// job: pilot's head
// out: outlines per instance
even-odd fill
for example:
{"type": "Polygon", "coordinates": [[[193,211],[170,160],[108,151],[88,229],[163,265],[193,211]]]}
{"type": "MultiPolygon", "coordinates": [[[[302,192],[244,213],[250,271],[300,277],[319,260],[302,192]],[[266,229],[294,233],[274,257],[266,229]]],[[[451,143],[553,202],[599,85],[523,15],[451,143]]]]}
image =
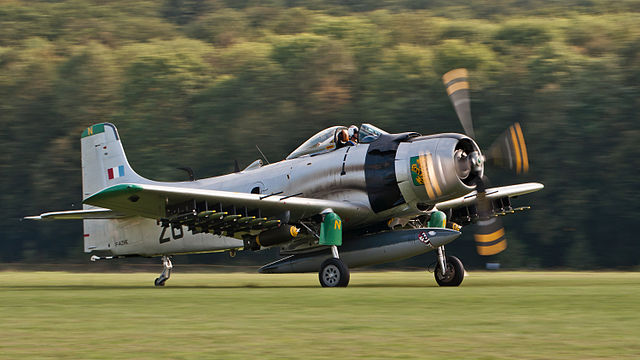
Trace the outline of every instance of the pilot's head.
{"type": "Polygon", "coordinates": [[[349,135],[346,129],[343,129],[339,131],[337,135],[337,142],[341,145],[345,145],[349,139],[349,135]]]}

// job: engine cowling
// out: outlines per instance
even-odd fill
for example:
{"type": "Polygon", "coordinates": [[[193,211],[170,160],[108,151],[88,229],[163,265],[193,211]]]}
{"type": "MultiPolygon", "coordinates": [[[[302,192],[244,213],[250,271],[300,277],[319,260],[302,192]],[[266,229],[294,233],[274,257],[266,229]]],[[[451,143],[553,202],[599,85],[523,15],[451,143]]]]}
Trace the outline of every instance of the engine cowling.
{"type": "Polygon", "coordinates": [[[401,143],[396,154],[396,176],[400,190],[407,204],[421,210],[429,210],[434,204],[461,196],[475,189],[476,180],[482,177],[484,169],[483,157],[476,143],[469,137],[459,134],[437,134],[439,135],[414,137],[410,141],[401,143]]]}

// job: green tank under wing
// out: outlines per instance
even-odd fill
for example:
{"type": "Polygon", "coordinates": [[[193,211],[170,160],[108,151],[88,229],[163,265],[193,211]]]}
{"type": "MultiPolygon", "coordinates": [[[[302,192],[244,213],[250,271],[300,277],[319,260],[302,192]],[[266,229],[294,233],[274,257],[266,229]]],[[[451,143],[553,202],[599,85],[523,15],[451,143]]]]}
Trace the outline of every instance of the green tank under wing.
{"type": "Polygon", "coordinates": [[[326,214],[323,221],[321,225],[320,234],[319,245],[329,245],[342,246],[342,233],[341,218],[335,213],[331,212],[326,214]]]}
{"type": "Polygon", "coordinates": [[[428,227],[431,228],[445,228],[446,226],[446,216],[444,212],[440,211],[434,211],[431,215],[431,216],[428,222],[428,227]]]}

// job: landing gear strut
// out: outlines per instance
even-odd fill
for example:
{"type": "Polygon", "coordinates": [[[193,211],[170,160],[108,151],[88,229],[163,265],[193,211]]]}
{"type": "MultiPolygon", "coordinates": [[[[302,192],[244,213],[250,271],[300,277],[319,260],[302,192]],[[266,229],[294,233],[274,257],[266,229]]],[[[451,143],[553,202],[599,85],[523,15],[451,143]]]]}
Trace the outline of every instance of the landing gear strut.
{"type": "Polygon", "coordinates": [[[348,268],[346,265],[339,257],[337,246],[333,245],[331,248],[333,257],[326,260],[321,265],[319,273],[319,280],[323,288],[324,287],[345,287],[348,285],[350,278],[350,273],[348,268]]]}
{"type": "Polygon", "coordinates": [[[451,256],[445,256],[444,250],[444,246],[438,247],[438,262],[434,273],[436,281],[439,286],[459,286],[464,278],[464,268],[462,262],[457,257],[451,256]]]}
{"type": "Polygon", "coordinates": [[[158,278],[156,278],[154,282],[155,286],[164,286],[167,279],[168,280],[169,279],[171,274],[171,270],[173,266],[170,257],[166,255],[162,257],[163,268],[162,272],[158,278]]]}

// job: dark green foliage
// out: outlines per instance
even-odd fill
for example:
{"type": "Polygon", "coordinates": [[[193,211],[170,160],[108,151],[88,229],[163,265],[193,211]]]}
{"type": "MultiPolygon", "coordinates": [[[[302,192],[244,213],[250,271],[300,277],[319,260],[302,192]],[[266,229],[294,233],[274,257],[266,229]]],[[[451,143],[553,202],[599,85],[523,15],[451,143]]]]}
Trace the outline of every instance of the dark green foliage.
{"type": "MultiPolygon", "coordinates": [[[[330,125],[369,122],[392,132],[413,131],[428,133],[461,131],[439,76],[456,66],[470,69],[473,113],[478,141],[485,150],[508,125],[518,120],[523,126],[530,152],[531,174],[519,179],[503,171],[488,169],[493,185],[536,180],[547,185],[543,191],[514,201],[515,206],[533,204],[531,212],[505,219],[510,248],[495,259],[510,267],[615,267],[640,265],[640,242],[636,242],[636,216],[640,215],[640,193],[637,188],[640,165],[640,54],[638,1],[566,1],[536,0],[464,1],[460,0],[328,1],[306,0],[242,1],[206,0],[10,1],[0,5],[0,202],[0,261],[84,261],[80,222],[28,223],[17,221],[22,216],[79,207],[81,189],[79,135],[90,124],[109,120],[117,125],[130,161],[139,174],[161,180],[183,180],[185,174],[174,168],[190,165],[198,178],[232,172],[235,158],[243,168],[259,156],[254,147],[257,143],[272,161],[280,160],[315,132],[330,125]]],[[[481,266],[487,259],[475,255],[470,232],[449,247],[469,266],[481,266]]],[[[432,261],[431,254],[403,264],[426,265],[432,261]]]]}
{"type": "Polygon", "coordinates": [[[539,46],[549,41],[551,37],[542,26],[519,21],[506,24],[499,30],[495,36],[495,40],[502,40],[507,42],[511,46],[539,46]]]}
{"type": "Polygon", "coordinates": [[[165,0],[161,9],[162,16],[170,21],[180,25],[184,25],[192,21],[208,10],[208,7],[205,0],[165,0]]]}

